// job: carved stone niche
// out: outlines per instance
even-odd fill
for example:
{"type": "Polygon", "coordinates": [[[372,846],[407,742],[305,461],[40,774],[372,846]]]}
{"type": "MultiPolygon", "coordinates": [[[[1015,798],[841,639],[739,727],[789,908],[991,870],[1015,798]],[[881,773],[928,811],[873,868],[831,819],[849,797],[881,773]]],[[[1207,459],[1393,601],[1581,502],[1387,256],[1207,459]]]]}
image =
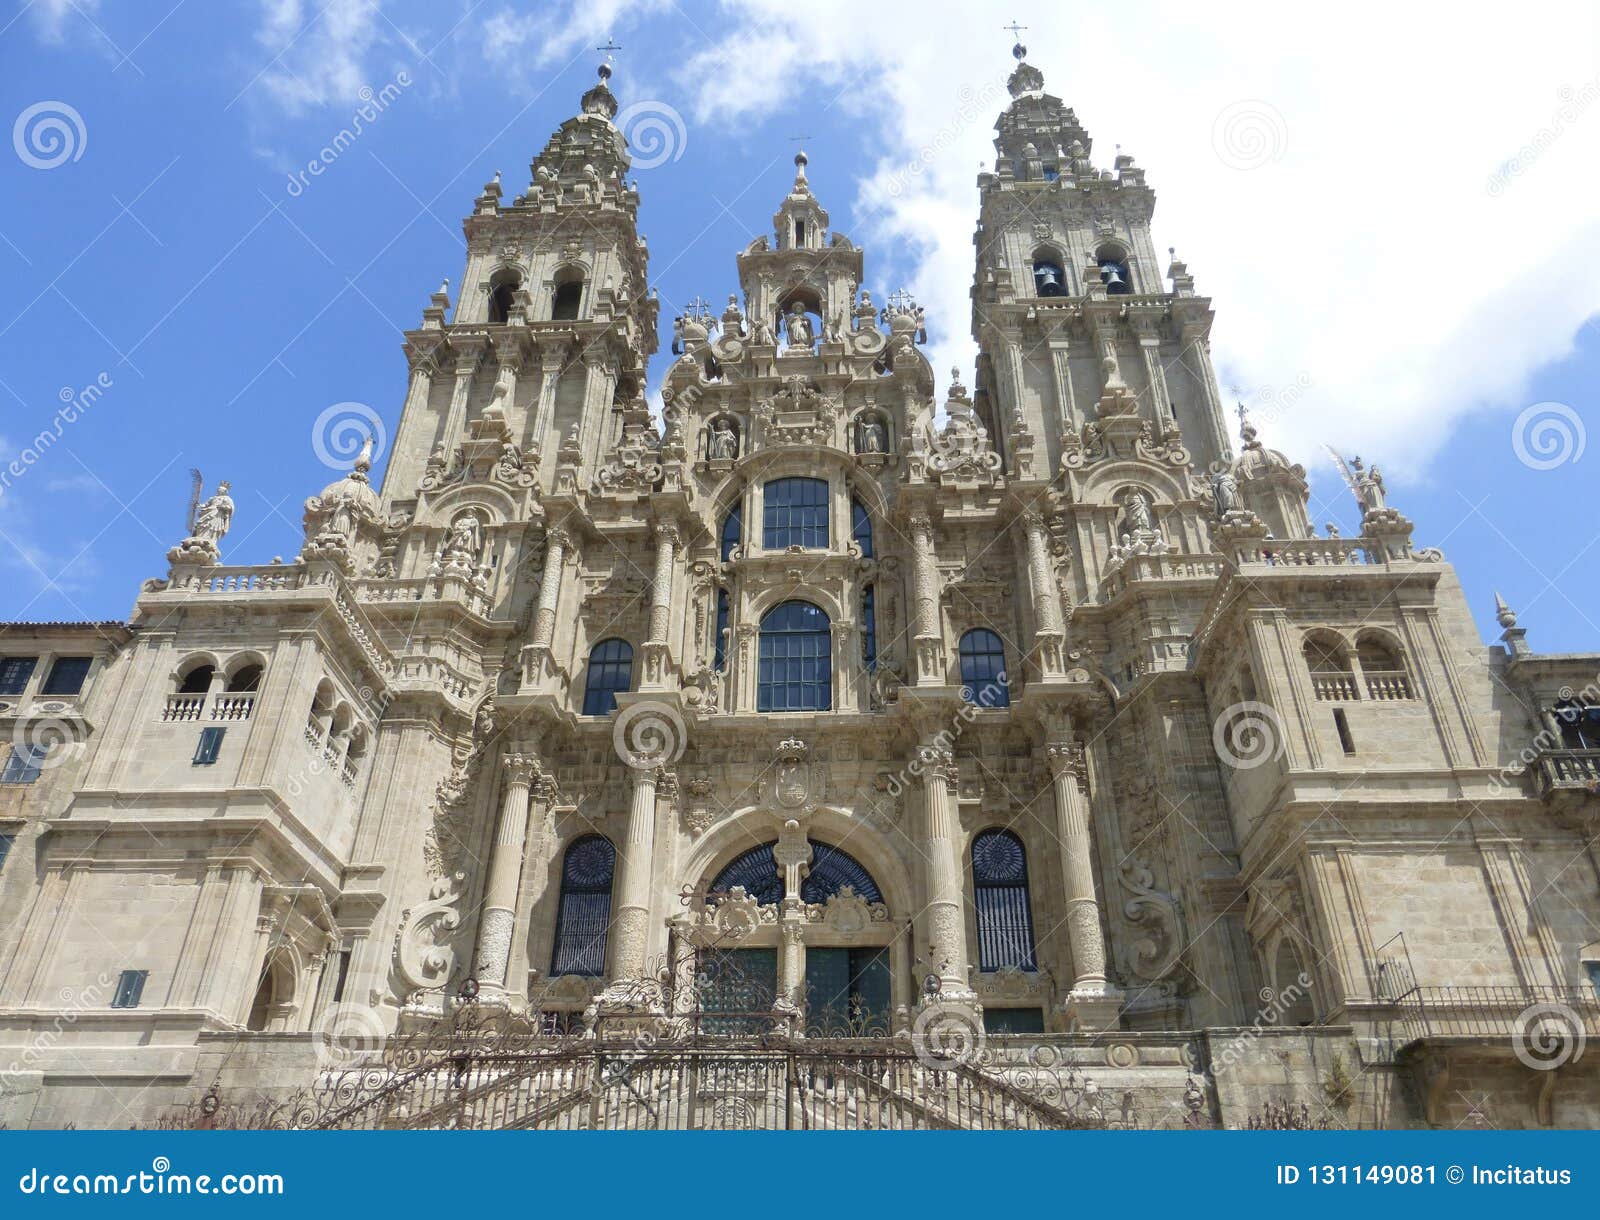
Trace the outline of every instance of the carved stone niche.
{"type": "Polygon", "coordinates": [[[753,414],[762,425],[762,444],[767,447],[788,446],[838,447],[838,425],[840,412],[837,404],[823,395],[802,376],[787,377],[783,388],[770,399],[758,405],[753,414]]]}

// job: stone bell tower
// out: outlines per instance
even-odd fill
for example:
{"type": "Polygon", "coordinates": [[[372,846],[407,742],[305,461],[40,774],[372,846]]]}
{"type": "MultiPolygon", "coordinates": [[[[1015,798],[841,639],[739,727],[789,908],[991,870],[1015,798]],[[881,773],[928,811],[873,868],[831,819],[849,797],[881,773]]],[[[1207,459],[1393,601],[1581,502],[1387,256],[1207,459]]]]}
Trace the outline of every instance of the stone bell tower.
{"type": "Polygon", "coordinates": [[[1091,157],[1092,141],[1073,110],[1045,91],[1042,72],[1025,60],[1026,47],[1012,49],[1018,63],[1007,82],[1012,101],[997,121],[995,170],[979,175],[980,217],[975,239],[977,270],[973,293],[973,334],[981,349],[975,408],[993,436],[1004,436],[995,403],[1002,400],[1042,442],[1052,472],[1084,445],[1121,444],[1129,451],[1186,448],[1200,469],[1227,457],[1230,448],[1207,345],[1212,314],[1207,300],[1197,297],[1185,267],[1174,259],[1165,271],[1173,286],[1169,296],[1149,229],[1155,198],[1132,156],[1118,152],[1111,169],[1097,168],[1091,157]]]}
{"type": "Polygon", "coordinates": [[[646,295],[648,249],[637,230],[638,186],[625,176],[630,164],[625,136],[613,123],[619,104],[607,85],[612,69],[602,64],[598,82],[582,96],[580,112],[563,123],[531,162],[531,182],[523,193],[506,202],[498,174],[485,185],[464,225],[469,253],[451,321],[447,280],[423,314],[422,325],[405,336],[412,381],[384,487],[385,499],[399,508],[416,494],[460,482],[475,462],[490,462],[529,476],[542,492],[554,488],[557,466],[590,467],[619,433],[627,411],[644,412],[645,362],[656,346],[656,302],[646,295]]]}

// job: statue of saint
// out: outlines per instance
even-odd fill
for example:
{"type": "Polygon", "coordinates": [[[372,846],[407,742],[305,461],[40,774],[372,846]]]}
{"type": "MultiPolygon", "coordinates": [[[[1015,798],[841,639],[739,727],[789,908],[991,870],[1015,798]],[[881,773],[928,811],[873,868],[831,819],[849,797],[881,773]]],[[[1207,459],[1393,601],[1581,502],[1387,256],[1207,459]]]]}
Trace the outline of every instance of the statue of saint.
{"type": "Polygon", "coordinates": [[[1129,499],[1126,508],[1126,521],[1131,532],[1151,531],[1153,527],[1149,500],[1141,491],[1135,491],[1129,499]]]}
{"type": "Polygon", "coordinates": [[[234,510],[234,502],[228,493],[231,487],[229,482],[221,481],[214,495],[199,506],[196,512],[193,537],[211,543],[214,547],[229,531],[234,510]]]}
{"type": "Polygon", "coordinates": [[[795,301],[791,305],[785,320],[788,344],[792,348],[810,348],[814,342],[815,337],[811,323],[801,302],[795,301]]]}
{"type": "Polygon", "coordinates": [[[1237,482],[1231,470],[1225,468],[1214,477],[1212,489],[1216,516],[1220,519],[1239,507],[1237,482]]]}
{"type": "Polygon", "coordinates": [[[1373,463],[1360,478],[1361,497],[1368,512],[1386,509],[1386,491],[1382,475],[1377,465],[1373,463]]]}
{"type": "Polygon", "coordinates": [[[710,441],[710,451],[709,455],[712,460],[734,460],[738,455],[738,436],[727,417],[722,415],[714,423],[710,441]]]}
{"type": "Polygon", "coordinates": [[[860,444],[860,452],[864,454],[882,454],[886,452],[887,439],[885,427],[879,419],[869,415],[864,418],[861,425],[860,444]]]}

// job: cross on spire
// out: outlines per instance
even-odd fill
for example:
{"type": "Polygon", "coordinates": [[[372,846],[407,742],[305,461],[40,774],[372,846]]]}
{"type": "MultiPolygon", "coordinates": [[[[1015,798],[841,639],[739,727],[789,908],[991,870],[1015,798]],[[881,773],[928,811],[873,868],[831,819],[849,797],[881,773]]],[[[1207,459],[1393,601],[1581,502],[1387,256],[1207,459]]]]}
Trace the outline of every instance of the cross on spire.
{"type": "Polygon", "coordinates": [[[910,312],[915,306],[915,300],[907,290],[901,288],[890,294],[887,299],[888,305],[897,312],[910,312]]]}
{"type": "Polygon", "coordinates": [[[1020,33],[1030,27],[1020,25],[1013,20],[1010,26],[1000,28],[1009,30],[1012,34],[1014,40],[1020,40],[1020,33]]]}
{"type": "Polygon", "coordinates": [[[613,58],[612,53],[621,49],[621,44],[616,44],[609,34],[607,43],[596,47],[595,49],[601,50],[607,53],[607,60],[609,61],[613,58]]]}
{"type": "Polygon", "coordinates": [[[687,311],[689,315],[698,319],[703,319],[710,315],[710,303],[698,295],[687,303],[687,311]]]}

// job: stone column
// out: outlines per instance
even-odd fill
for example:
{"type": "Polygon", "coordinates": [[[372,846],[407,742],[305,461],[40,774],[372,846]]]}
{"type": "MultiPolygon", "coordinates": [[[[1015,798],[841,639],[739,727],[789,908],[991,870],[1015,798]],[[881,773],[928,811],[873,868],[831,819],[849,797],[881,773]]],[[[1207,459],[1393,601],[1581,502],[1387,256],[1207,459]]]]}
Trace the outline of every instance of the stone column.
{"type": "Polygon", "coordinates": [[[939,983],[938,998],[947,1001],[975,1000],[969,981],[965,932],[963,870],[957,839],[958,824],[954,789],[958,776],[951,752],[937,744],[925,744],[917,750],[923,789],[924,819],[923,856],[925,912],[923,976],[935,974],[939,983]]]}
{"type": "Polygon", "coordinates": [[[934,550],[933,525],[927,513],[915,513],[910,519],[913,547],[914,575],[915,630],[914,641],[916,668],[914,682],[918,685],[942,685],[944,681],[944,648],[939,616],[939,583],[934,550]]]}
{"type": "Polygon", "coordinates": [[[1064,674],[1064,649],[1065,627],[1060,604],[1060,595],[1054,576],[1045,524],[1039,513],[1029,510],[1022,516],[1027,543],[1028,567],[1035,612],[1036,645],[1042,677],[1054,677],[1064,674]]]}
{"type": "Polygon", "coordinates": [[[534,647],[548,648],[552,642],[559,598],[562,573],[566,552],[572,541],[570,534],[565,529],[555,528],[547,532],[543,571],[531,642],[534,647]]]}
{"type": "Polygon", "coordinates": [[[676,555],[680,537],[677,527],[670,523],[658,523],[653,531],[656,547],[648,637],[642,648],[643,659],[640,689],[663,689],[668,686],[667,679],[672,600],[676,555]]]}
{"type": "Polygon", "coordinates": [[[625,842],[620,855],[616,888],[617,902],[613,913],[610,976],[613,985],[638,981],[645,977],[653,875],[654,837],[656,814],[657,769],[653,764],[632,768],[633,789],[625,842]]]}
{"type": "Polygon", "coordinates": [[[778,992],[775,1009],[796,1023],[803,1022],[805,1003],[805,945],[806,909],[801,893],[802,873],[812,857],[812,847],[797,819],[788,819],[785,824],[774,847],[774,859],[783,876],[785,894],[779,909],[778,992]]]}
{"type": "Polygon", "coordinates": [[[454,368],[455,382],[445,424],[442,443],[447,463],[450,455],[463,438],[465,428],[471,384],[475,373],[481,350],[473,346],[458,352],[454,368]]]}
{"type": "Polygon", "coordinates": [[[1105,945],[1101,929],[1100,906],[1094,887],[1090,806],[1085,792],[1087,769],[1083,746],[1075,741],[1062,740],[1048,743],[1047,751],[1053,779],[1067,921],[1075,977],[1073,987],[1061,1006],[1071,1026],[1096,1030],[1116,1027],[1122,995],[1107,980],[1105,945]]]}
{"type": "Polygon", "coordinates": [[[479,929],[476,972],[481,985],[495,991],[505,989],[525,844],[529,820],[531,787],[538,770],[537,761],[529,755],[514,754],[504,757],[505,784],[490,860],[479,929]]]}
{"type": "Polygon", "coordinates": [[[1154,319],[1141,319],[1135,322],[1134,326],[1147,378],[1150,397],[1154,407],[1156,429],[1159,435],[1164,436],[1176,431],[1177,427],[1171,405],[1169,392],[1160,356],[1160,338],[1154,319]]]}

